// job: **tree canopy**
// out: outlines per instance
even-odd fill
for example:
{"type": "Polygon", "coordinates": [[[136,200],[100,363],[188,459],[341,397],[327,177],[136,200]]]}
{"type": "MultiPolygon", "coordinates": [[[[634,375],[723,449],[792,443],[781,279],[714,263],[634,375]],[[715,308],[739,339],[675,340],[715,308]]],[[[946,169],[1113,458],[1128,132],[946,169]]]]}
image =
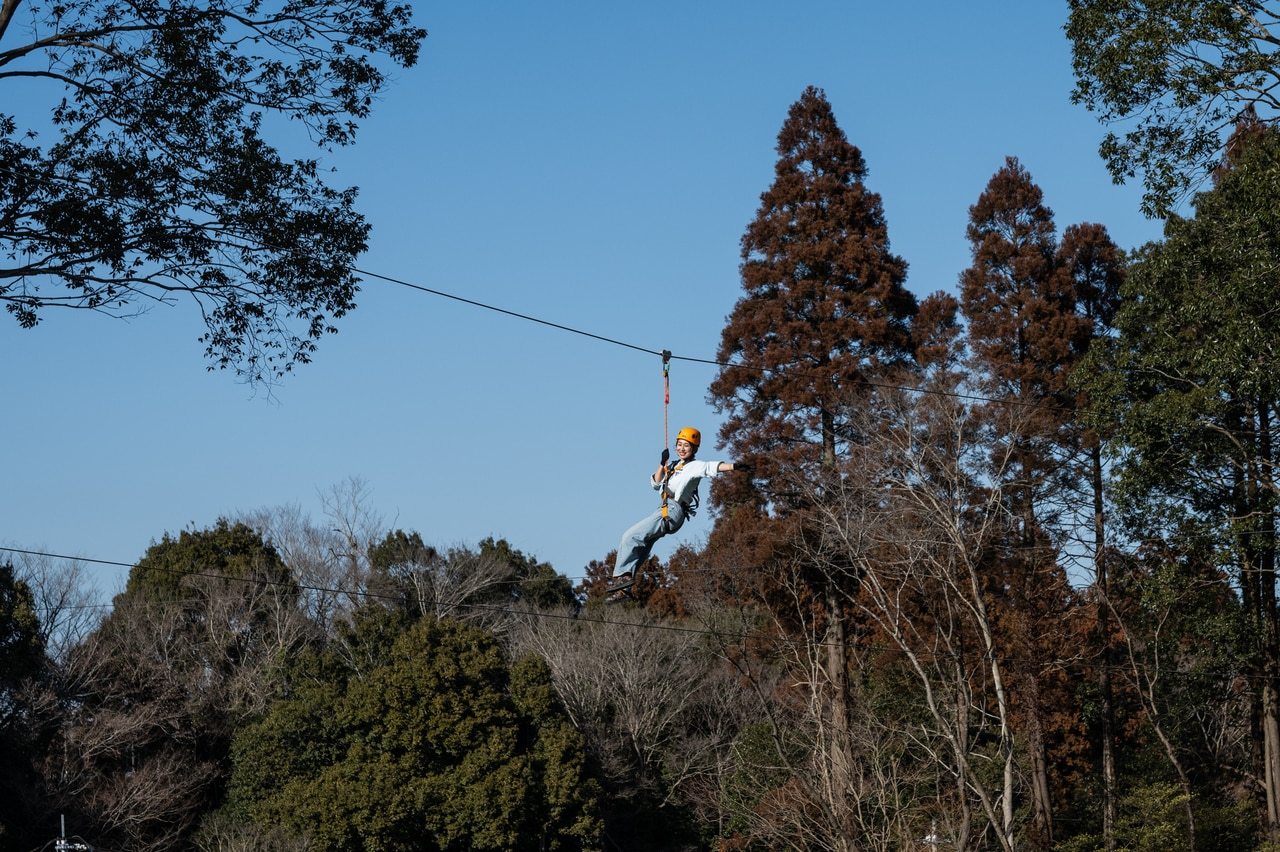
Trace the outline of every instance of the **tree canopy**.
{"type": "Polygon", "coordinates": [[[281,824],[309,834],[319,849],[593,849],[599,837],[595,784],[586,777],[581,737],[573,731],[552,691],[546,664],[527,658],[508,666],[493,636],[455,621],[419,620],[388,643],[381,639],[386,612],[359,621],[349,641],[363,643],[364,632],[373,629],[372,666],[363,672],[344,666],[339,655],[326,653],[298,661],[296,690],[237,740],[232,800],[265,825],[281,824]]]}
{"type": "Polygon", "coordinates": [[[248,381],[275,380],[310,358],[321,338],[354,306],[359,284],[351,263],[365,249],[369,226],[355,208],[356,190],[328,187],[315,158],[289,159],[281,150],[349,145],[388,80],[389,65],[413,66],[426,31],[412,25],[410,6],[374,0],[295,0],[266,4],[248,0],[65,2],[2,0],[0,21],[0,82],[8,93],[25,86],[38,98],[52,83],[64,88],[43,119],[0,111],[0,301],[22,328],[33,328],[57,308],[89,310],[121,318],[186,298],[195,302],[206,325],[201,341],[211,368],[229,369],[248,381]],[[297,145],[273,143],[291,122],[301,130],[297,145]]]}
{"type": "Polygon", "coordinates": [[[1243,112],[1254,111],[1272,124],[1280,114],[1280,95],[1275,85],[1280,71],[1280,32],[1280,2],[1264,0],[1069,0],[1070,14],[1066,27],[1077,83],[1071,99],[1099,113],[1101,121],[1134,123],[1125,134],[1107,133],[1099,151],[1118,183],[1140,174],[1146,188],[1142,209],[1149,215],[1163,217],[1203,181],[1219,162],[1224,137],[1243,112]]]}
{"type": "Polygon", "coordinates": [[[35,673],[44,659],[45,645],[31,590],[27,583],[17,578],[12,563],[0,563],[0,716],[4,715],[7,693],[23,679],[35,673]]]}
{"type": "MultiPolygon", "coordinates": [[[[1148,505],[1153,495],[1168,499],[1195,515],[1272,514],[1280,491],[1273,483],[1276,410],[1280,405],[1274,305],[1280,247],[1275,199],[1280,191],[1280,134],[1272,130],[1245,149],[1213,190],[1195,197],[1195,217],[1172,216],[1165,226],[1165,240],[1145,246],[1135,254],[1115,322],[1120,337],[1102,343],[1090,356],[1094,363],[1088,387],[1098,404],[1096,412],[1131,449],[1120,470],[1121,494],[1131,506],[1148,505]],[[1247,480],[1254,480],[1256,489],[1242,488],[1247,480]],[[1248,493],[1253,505],[1238,503],[1248,493]]],[[[1162,517],[1143,513],[1149,522],[1162,517]]]]}
{"type": "MultiPolygon", "coordinates": [[[[1255,789],[1273,834],[1280,830],[1280,801],[1275,671],[1280,671],[1280,637],[1276,630],[1277,517],[1280,501],[1276,478],[1280,393],[1275,348],[1280,224],[1274,201],[1280,192],[1280,132],[1243,124],[1214,188],[1194,197],[1194,217],[1170,216],[1163,241],[1144,246],[1133,257],[1115,316],[1116,337],[1100,339],[1090,351],[1086,389],[1095,402],[1090,417],[1115,441],[1117,498],[1136,535],[1142,536],[1155,573],[1172,577],[1188,557],[1189,541],[1208,554],[1202,574],[1222,586],[1222,596],[1239,594],[1239,616],[1253,625],[1245,634],[1254,643],[1240,667],[1246,688],[1238,706],[1249,709],[1250,747],[1261,779],[1255,789]]],[[[1191,792],[1186,753],[1169,753],[1187,796],[1191,792]]],[[[1185,596],[1169,607],[1186,607],[1194,591],[1190,581],[1178,592],[1185,596]]],[[[1172,700],[1150,689],[1145,701],[1172,700]]]]}

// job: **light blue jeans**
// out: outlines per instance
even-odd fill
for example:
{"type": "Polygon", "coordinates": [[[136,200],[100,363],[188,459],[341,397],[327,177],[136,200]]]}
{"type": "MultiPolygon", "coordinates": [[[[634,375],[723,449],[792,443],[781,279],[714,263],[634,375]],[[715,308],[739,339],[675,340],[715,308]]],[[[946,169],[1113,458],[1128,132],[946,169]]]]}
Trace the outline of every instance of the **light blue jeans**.
{"type": "Polygon", "coordinates": [[[671,499],[668,503],[668,517],[665,523],[660,508],[643,520],[634,525],[625,532],[618,548],[613,577],[631,572],[633,579],[638,577],[639,569],[648,558],[655,543],[664,536],[676,532],[686,520],[683,505],[671,499]]]}

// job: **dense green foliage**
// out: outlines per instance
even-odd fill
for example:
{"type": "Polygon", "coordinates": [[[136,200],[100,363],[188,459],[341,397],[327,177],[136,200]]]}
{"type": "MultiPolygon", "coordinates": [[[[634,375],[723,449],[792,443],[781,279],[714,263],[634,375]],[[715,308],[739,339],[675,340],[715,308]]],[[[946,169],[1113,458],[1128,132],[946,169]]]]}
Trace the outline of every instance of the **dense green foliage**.
{"type": "Polygon", "coordinates": [[[8,703],[8,697],[24,678],[30,677],[37,673],[43,660],[45,643],[34,607],[34,598],[29,585],[16,577],[12,563],[2,563],[0,567],[0,707],[8,703]]]}
{"type": "Polygon", "coordinates": [[[497,642],[485,633],[454,622],[418,621],[388,642],[384,610],[357,617],[357,626],[344,642],[364,648],[349,657],[366,661],[364,670],[354,669],[335,648],[299,659],[292,681],[298,685],[263,719],[246,728],[237,740],[230,802],[264,826],[281,825],[310,836],[319,849],[592,849],[600,834],[593,785],[585,774],[582,741],[560,712],[544,663],[527,658],[508,668],[497,642]]]}
{"type": "Polygon", "coordinates": [[[1166,225],[1164,242],[1150,244],[1134,257],[1115,324],[1121,336],[1098,351],[1096,377],[1091,386],[1102,416],[1115,425],[1122,443],[1135,449],[1121,469],[1122,495],[1129,504],[1154,493],[1198,516],[1225,519],[1261,512],[1259,520],[1272,512],[1277,494],[1272,484],[1274,411],[1280,402],[1280,372],[1274,345],[1279,330],[1274,309],[1279,278],[1275,268],[1280,255],[1280,217],[1275,200],[1280,192],[1280,141],[1269,131],[1243,153],[1213,191],[1197,196],[1194,218],[1172,217],[1166,225]],[[1245,491],[1247,477],[1255,477],[1260,490],[1245,491]]]}
{"type": "MultiPolygon", "coordinates": [[[[1098,343],[1085,386],[1095,401],[1094,420],[1116,437],[1116,499],[1134,531],[1148,541],[1146,558],[1152,578],[1185,577],[1160,586],[1161,630],[1172,638],[1184,629],[1183,650],[1200,647],[1173,687],[1143,690],[1144,707],[1180,745],[1166,750],[1187,799],[1190,829],[1195,834],[1195,806],[1231,797],[1202,763],[1222,745],[1198,727],[1193,709],[1205,694],[1192,692],[1206,667],[1217,683],[1199,688],[1234,695],[1216,724],[1249,733],[1231,744],[1237,760],[1260,768],[1255,793],[1273,814],[1280,796],[1272,780],[1280,769],[1280,710],[1276,705],[1280,660],[1276,592],[1276,517],[1280,502],[1275,476],[1280,398],[1274,342],[1280,330],[1275,321],[1276,296],[1280,291],[1280,243],[1275,200],[1280,192],[1280,134],[1245,121],[1235,135],[1214,189],[1196,196],[1194,218],[1170,217],[1163,242],[1148,245],[1134,256],[1115,321],[1118,337],[1098,343]]],[[[1143,663],[1148,671],[1159,672],[1158,656],[1143,663]]]]}
{"type": "Polygon", "coordinates": [[[1108,133],[1099,150],[1117,182],[1141,174],[1145,185],[1144,208],[1149,215],[1167,216],[1216,168],[1220,160],[1223,136],[1243,114],[1267,115],[1270,123],[1280,107],[1273,81],[1280,68],[1279,6],[1272,0],[1069,0],[1070,16],[1066,26],[1077,83],[1072,99],[1098,112],[1102,121],[1134,124],[1125,134],[1108,133]]]}
{"type": "Polygon", "coordinates": [[[229,368],[249,380],[270,380],[309,360],[317,342],[355,303],[358,280],[350,266],[365,248],[369,227],[355,208],[356,190],[327,187],[318,159],[288,159],[280,152],[299,145],[346,146],[388,82],[389,67],[414,65],[425,31],[412,25],[410,6],[377,0],[290,2],[277,9],[239,0],[188,2],[58,2],[5,0],[0,9],[0,80],[8,91],[19,85],[52,81],[67,93],[50,104],[46,118],[0,114],[0,255],[12,261],[0,267],[0,301],[21,327],[33,327],[59,307],[123,316],[186,296],[196,301],[207,326],[202,341],[211,367],[229,368]],[[306,130],[295,140],[269,141],[272,117],[306,130]]]}
{"type": "MultiPolygon", "coordinates": [[[[29,743],[29,718],[20,695],[27,680],[38,675],[45,662],[45,645],[32,591],[27,583],[15,576],[14,565],[0,562],[0,754],[14,756],[22,753],[29,743]]],[[[16,824],[26,817],[30,791],[35,785],[34,773],[19,761],[11,759],[0,762],[0,841],[4,835],[4,827],[16,824]]]]}

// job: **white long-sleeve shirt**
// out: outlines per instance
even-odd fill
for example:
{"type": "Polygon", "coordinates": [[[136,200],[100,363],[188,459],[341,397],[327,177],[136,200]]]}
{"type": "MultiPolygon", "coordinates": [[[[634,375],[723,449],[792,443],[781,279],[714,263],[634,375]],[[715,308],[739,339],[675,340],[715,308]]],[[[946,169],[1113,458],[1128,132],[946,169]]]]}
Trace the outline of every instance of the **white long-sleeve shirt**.
{"type": "MultiPolygon", "coordinates": [[[[719,466],[724,462],[718,461],[701,461],[694,459],[677,464],[681,466],[667,479],[667,486],[677,502],[688,503],[693,495],[697,490],[701,479],[715,477],[719,471],[719,466]]],[[[662,486],[661,478],[655,481],[651,479],[652,487],[656,490],[660,490],[662,486]]]]}

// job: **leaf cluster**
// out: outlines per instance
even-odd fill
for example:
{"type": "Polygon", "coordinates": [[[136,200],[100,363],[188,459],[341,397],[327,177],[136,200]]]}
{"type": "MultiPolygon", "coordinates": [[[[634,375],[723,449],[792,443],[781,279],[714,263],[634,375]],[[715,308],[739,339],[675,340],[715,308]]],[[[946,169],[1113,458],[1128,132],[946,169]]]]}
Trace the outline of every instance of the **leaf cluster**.
{"type": "MultiPolygon", "coordinates": [[[[326,653],[300,661],[295,691],[236,740],[231,804],[265,825],[280,824],[311,835],[322,848],[350,848],[353,844],[382,849],[567,849],[591,847],[599,830],[592,783],[585,777],[581,741],[562,716],[544,664],[525,659],[508,668],[498,643],[488,633],[455,622],[421,619],[381,646],[372,667],[362,672],[344,668],[341,655],[326,653]]],[[[360,620],[348,641],[361,642],[366,630],[388,616],[360,620]]]]}
{"type": "Polygon", "coordinates": [[[69,308],[127,317],[187,297],[200,309],[207,331],[200,339],[213,368],[231,369],[250,382],[277,378],[311,357],[317,342],[354,305],[359,281],[350,266],[366,245],[369,226],[355,209],[356,190],[329,188],[314,157],[289,160],[267,138],[294,122],[321,148],[348,144],[388,80],[388,65],[412,66],[425,31],[412,25],[410,6],[371,0],[343,3],[321,0],[180,2],[42,2],[4,4],[0,38],[27,35],[0,53],[0,83],[10,88],[41,80],[63,86],[66,95],[51,106],[47,124],[0,115],[0,261],[0,300],[22,328],[34,327],[54,308],[69,308]],[[42,141],[47,126],[55,138],[42,141]]]}
{"type": "Polygon", "coordinates": [[[1141,174],[1146,190],[1142,208],[1149,216],[1166,216],[1213,171],[1219,161],[1224,134],[1246,109],[1275,113],[1280,107],[1275,85],[1280,69],[1278,26],[1280,7],[1270,0],[1070,0],[1070,14],[1065,30],[1071,44],[1076,83],[1071,99],[1098,113],[1102,122],[1133,122],[1135,127],[1122,135],[1108,132],[1099,150],[1117,183],[1141,174]]]}

